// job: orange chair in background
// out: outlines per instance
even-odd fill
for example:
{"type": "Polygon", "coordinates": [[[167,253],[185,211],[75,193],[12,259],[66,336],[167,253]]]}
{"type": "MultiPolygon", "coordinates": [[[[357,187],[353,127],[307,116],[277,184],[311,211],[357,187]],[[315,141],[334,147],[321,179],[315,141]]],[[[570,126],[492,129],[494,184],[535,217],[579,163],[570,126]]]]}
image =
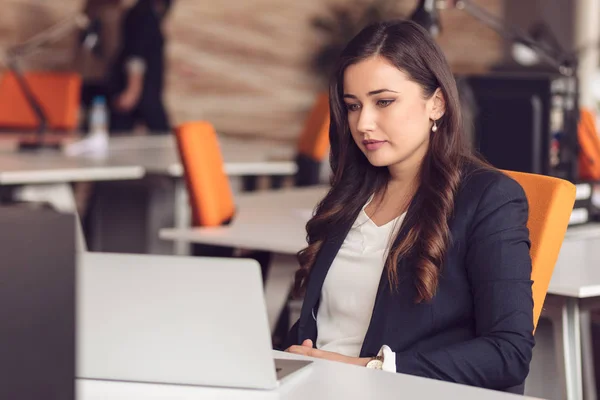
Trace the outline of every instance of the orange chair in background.
{"type": "Polygon", "coordinates": [[[297,144],[298,153],[296,159],[298,170],[295,181],[295,186],[306,186],[318,184],[320,176],[320,168],[323,161],[327,155],[329,148],[329,127],[330,121],[329,98],[327,92],[319,94],[307,118],[297,144]]]}
{"type": "Polygon", "coordinates": [[[510,171],[502,171],[518,182],[524,189],[529,205],[529,217],[527,226],[530,232],[532,268],[531,278],[533,282],[534,318],[534,327],[537,326],[553,272],[568,225],[575,201],[576,189],[574,184],[564,180],[548,176],[510,171]]]}
{"type": "Polygon", "coordinates": [[[578,159],[578,164],[579,178],[585,180],[590,180],[595,181],[600,180],[600,138],[596,124],[596,113],[590,109],[582,107],[580,110],[580,118],[578,126],[578,143],[580,149],[578,159]]]}
{"type": "Polygon", "coordinates": [[[306,120],[301,134],[300,134],[297,146],[298,153],[318,161],[322,160],[327,154],[329,147],[329,100],[328,93],[323,93],[319,94],[306,120]]]}
{"type": "MultiPolygon", "coordinates": [[[[63,131],[75,130],[78,125],[78,114],[80,106],[81,82],[81,77],[75,73],[45,72],[30,72],[23,75],[34,95],[47,115],[49,129],[63,131]]],[[[9,72],[4,74],[0,82],[0,128],[4,129],[27,130],[34,130],[39,126],[35,114],[29,105],[23,92],[14,74],[9,72]]]]}
{"type": "MultiPolygon", "coordinates": [[[[228,177],[224,170],[224,164],[216,132],[212,124],[204,121],[184,123],[175,129],[175,135],[182,165],[191,209],[193,226],[200,227],[215,227],[228,224],[235,215],[235,204],[233,194],[228,177]]],[[[236,249],[228,247],[194,244],[192,248],[192,254],[197,256],[230,257],[236,255],[236,249]]],[[[254,251],[243,253],[244,257],[256,259],[261,265],[263,280],[267,275],[271,255],[267,252],[254,251]]]]}
{"type": "Polygon", "coordinates": [[[216,133],[214,127],[208,122],[201,121],[185,123],[175,128],[175,135],[184,172],[191,208],[194,226],[213,227],[225,224],[232,218],[235,212],[234,200],[228,177],[224,170],[224,164],[216,133]]]}
{"type": "MultiPolygon", "coordinates": [[[[294,186],[307,186],[319,184],[320,182],[321,165],[328,153],[329,147],[329,127],[330,119],[329,100],[328,93],[324,92],[318,95],[306,119],[296,145],[296,154],[295,161],[297,165],[297,172],[294,178],[294,186]]],[[[245,191],[251,191],[256,190],[257,184],[257,176],[245,176],[243,180],[245,191]]],[[[281,176],[271,176],[271,188],[281,188],[285,178],[281,176]]]]}

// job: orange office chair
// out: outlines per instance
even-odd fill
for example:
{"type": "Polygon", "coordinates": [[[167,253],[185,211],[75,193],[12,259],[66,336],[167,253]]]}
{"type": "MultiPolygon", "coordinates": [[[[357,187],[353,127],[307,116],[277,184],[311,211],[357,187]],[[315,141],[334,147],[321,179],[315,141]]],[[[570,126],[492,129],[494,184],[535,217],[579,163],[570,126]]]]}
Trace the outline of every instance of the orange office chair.
{"type": "Polygon", "coordinates": [[[321,160],[326,156],[329,146],[329,120],[330,116],[329,103],[329,98],[328,93],[324,92],[319,94],[308,116],[297,144],[298,153],[316,160],[321,160]]]}
{"type": "Polygon", "coordinates": [[[329,127],[330,121],[329,98],[328,93],[323,92],[319,94],[304,125],[303,130],[299,137],[297,145],[298,153],[296,159],[298,170],[295,181],[296,186],[305,186],[314,185],[319,183],[320,169],[321,164],[327,155],[329,147],[329,127]]]}
{"type": "Polygon", "coordinates": [[[210,123],[202,121],[185,123],[176,128],[175,134],[190,200],[190,204],[194,226],[214,227],[225,224],[233,217],[235,210],[234,199],[227,175],[224,170],[224,164],[216,132],[210,123]]]}
{"type": "MultiPolygon", "coordinates": [[[[183,123],[174,130],[181,161],[183,168],[192,216],[193,226],[214,227],[229,224],[235,213],[235,203],[228,177],[224,170],[224,164],[215,129],[210,123],[204,121],[183,123]]],[[[194,244],[192,253],[198,256],[231,257],[235,255],[235,249],[228,247],[194,244]]],[[[245,252],[244,257],[253,258],[261,264],[263,279],[266,277],[270,256],[268,252],[256,252],[245,252]]]]}
{"type": "MultiPolygon", "coordinates": [[[[323,92],[318,95],[314,104],[309,113],[297,142],[295,163],[297,164],[297,172],[294,178],[294,186],[305,186],[316,185],[320,183],[320,179],[321,165],[327,155],[329,148],[329,127],[330,121],[329,98],[328,93],[323,92]]],[[[256,176],[249,176],[244,178],[244,190],[251,191],[256,189],[256,176]]],[[[281,188],[283,185],[284,177],[280,176],[271,176],[271,188],[281,188]]]]}
{"type": "MultiPolygon", "coordinates": [[[[78,114],[80,106],[81,78],[78,74],[72,73],[44,72],[31,72],[23,74],[33,94],[40,103],[48,118],[48,128],[53,130],[66,131],[74,130],[78,124],[78,114]]],[[[37,128],[38,123],[34,113],[28,104],[26,98],[13,73],[4,73],[0,82],[0,129],[33,130],[37,128]]]]}
{"type": "Polygon", "coordinates": [[[561,179],[547,176],[511,171],[502,171],[519,183],[523,187],[529,203],[529,217],[527,226],[530,232],[532,268],[534,311],[534,327],[536,327],[539,319],[552,275],[567,228],[575,200],[576,188],[572,183],[561,179]]]}

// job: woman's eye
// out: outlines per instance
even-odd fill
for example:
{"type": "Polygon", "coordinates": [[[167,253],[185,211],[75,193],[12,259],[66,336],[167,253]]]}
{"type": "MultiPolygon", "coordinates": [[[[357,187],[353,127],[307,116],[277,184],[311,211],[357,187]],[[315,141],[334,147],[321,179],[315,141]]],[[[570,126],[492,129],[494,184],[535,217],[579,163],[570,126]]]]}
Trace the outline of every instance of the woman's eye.
{"type": "Polygon", "coordinates": [[[348,111],[355,111],[359,109],[361,107],[357,104],[352,104],[346,103],[346,107],[348,111]]]}
{"type": "Polygon", "coordinates": [[[377,103],[378,106],[381,107],[386,107],[390,105],[390,104],[394,102],[394,100],[378,100],[377,103]]]}

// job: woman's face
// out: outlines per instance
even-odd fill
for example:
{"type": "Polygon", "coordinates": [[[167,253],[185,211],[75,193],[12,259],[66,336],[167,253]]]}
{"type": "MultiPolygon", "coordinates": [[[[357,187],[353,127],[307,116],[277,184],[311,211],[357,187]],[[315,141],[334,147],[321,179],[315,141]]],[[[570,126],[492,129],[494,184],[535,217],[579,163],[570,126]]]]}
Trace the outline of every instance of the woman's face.
{"type": "Polygon", "coordinates": [[[427,152],[433,121],[443,116],[443,97],[439,90],[427,100],[420,85],[410,80],[407,75],[382,57],[375,56],[348,67],[344,74],[344,101],[346,105],[348,122],[352,136],[356,144],[372,165],[380,167],[397,168],[420,162],[427,152]]]}

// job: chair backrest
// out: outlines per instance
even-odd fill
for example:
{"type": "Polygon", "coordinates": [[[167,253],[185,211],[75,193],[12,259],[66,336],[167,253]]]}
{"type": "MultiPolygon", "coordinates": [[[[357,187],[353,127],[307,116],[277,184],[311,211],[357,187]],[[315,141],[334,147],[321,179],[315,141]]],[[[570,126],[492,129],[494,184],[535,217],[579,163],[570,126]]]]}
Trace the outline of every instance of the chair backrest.
{"type": "Polygon", "coordinates": [[[213,126],[207,122],[202,121],[185,123],[176,128],[175,133],[188,191],[194,226],[219,226],[225,224],[233,217],[235,210],[233,196],[228,177],[224,170],[224,164],[216,132],[213,126]]]}
{"type": "MultiPolygon", "coordinates": [[[[41,72],[30,72],[23,75],[33,94],[40,104],[47,116],[49,129],[67,131],[76,129],[78,123],[78,114],[80,106],[81,82],[81,77],[75,73],[41,72]]],[[[38,124],[35,114],[29,105],[24,94],[13,73],[5,73],[0,81],[0,127],[8,129],[32,130],[37,128],[38,124]]]]}
{"type": "Polygon", "coordinates": [[[295,186],[308,186],[320,183],[321,171],[321,165],[327,154],[329,147],[329,124],[330,120],[329,107],[329,98],[327,93],[320,93],[317,98],[312,109],[309,114],[298,140],[296,161],[298,168],[295,178],[295,186]]]}
{"type": "Polygon", "coordinates": [[[600,136],[596,124],[596,113],[586,108],[581,108],[578,128],[579,160],[578,166],[579,178],[586,180],[600,180],[600,136]]]}
{"type": "Polygon", "coordinates": [[[329,147],[329,98],[327,93],[321,93],[318,96],[307,118],[302,131],[299,137],[298,144],[298,152],[299,154],[312,159],[318,162],[322,161],[326,155],[329,147]]]}
{"type": "Polygon", "coordinates": [[[523,188],[527,196],[529,207],[529,217],[527,226],[530,232],[533,288],[534,312],[534,327],[537,324],[548,289],[551,278],[569,222],[575,201],[576,189],[574,185],[568,181],[548,176],[510,171],[502,171],[519,183],[523,188]]]}

